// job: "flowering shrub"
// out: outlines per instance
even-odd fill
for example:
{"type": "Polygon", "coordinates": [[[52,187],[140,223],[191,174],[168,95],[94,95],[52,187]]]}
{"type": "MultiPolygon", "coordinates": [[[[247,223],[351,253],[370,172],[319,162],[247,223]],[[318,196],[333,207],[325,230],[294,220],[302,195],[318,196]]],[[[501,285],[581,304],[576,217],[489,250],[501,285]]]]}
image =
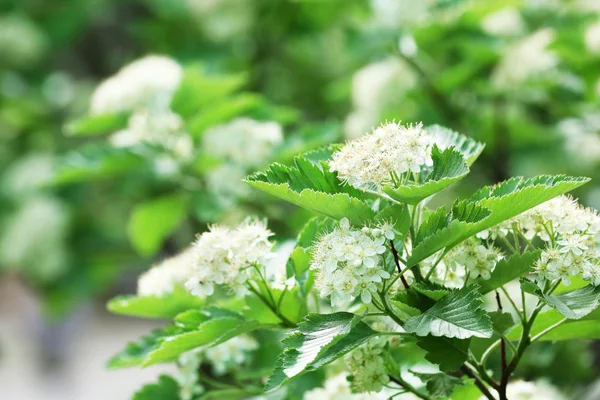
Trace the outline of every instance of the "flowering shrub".
{"type": "Polygon", "coordinates": [[[175,379],[165,376],[138,392],[136,399],[150,399],[158,393],[169,393],[170,398],[386,399],[391,398],[521,399],[536,395],[558,398],[564,396],[545,384],[514,380],[514,373],[528,347],[539,341],[561,341],[587,336],[586,330],[599,328],[596,312],[600,299],[600,257],[596,247],[600,218],[595,210],[584,208],[564,194],[586,183],[588,179],[560,175],[512,179],[479,190],[470,197],[436,209],[429,208],[430,198],[466,176],[484,146],[449,129],[391,122],[381,125],[371,133],[340,146],[332,146],[296,157],[293,166],[276,164],[247,178],[246,183],[318,214],[301,230],[293,248],[285,244],[277,247],[265,222],[249,219],[235,227],[213,226],[180,255],[161,263],[140,277],[138,296],[119,297],[109,302],[109,309],[120,314],[174,319],[172,323],[129,345],[112,359],[109,366],[117,367],[176,362],[179,372],[175,379]],[[422,354],[417,362],[407,362],[408,354],[422,354]]]}

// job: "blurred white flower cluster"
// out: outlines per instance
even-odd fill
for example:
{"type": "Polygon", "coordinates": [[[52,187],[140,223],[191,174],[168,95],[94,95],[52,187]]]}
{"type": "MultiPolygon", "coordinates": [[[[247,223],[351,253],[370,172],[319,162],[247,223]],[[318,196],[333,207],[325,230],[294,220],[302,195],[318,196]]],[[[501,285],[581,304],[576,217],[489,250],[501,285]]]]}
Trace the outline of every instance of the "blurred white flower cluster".
{"type": "Polygon", "coordinates": [[[394,238],[394,233],[390,225],[383,225],[375,228],[363,227],[360,231],[352,228],[347,218],[343,218],[333,231],[322,236],[315,244],[312,249],[313,259],[310,268],[317,272],[315,286],[319,291],[322,298],[330,297],[332,306],[348,302],[359,296],[364,303],[370,303],[372,299],[372,294],[379,289],[384,279],[388,279],[391,275],[383,269],[382,254],[386,251],[385,242],[394,238]]]}
{"type": "Polygon", "coordinates": [[[255,4],[247,0],[187,0],[187,4],[192,16],[198,21],[200,30],[209,39],[216,42],[226,42],[238,39],[247,39],[251,28],[253,27],[255,18],[255,4]]]}
{"type": "Polygon", "coordinates": [[[473,238],[469,238],[452,249],[438,262],[439,257],[444,253],[439,252],[426,259],[422,264],[422,269],[423,273],[428,273],[430,268],[436,267],[431,278],[432,281],[449,288],[458,288],[463,287],[467,278],[473,279],[479,277],[486,280],[490,278],[493,271],[497,263],[502,257],[500,250],[491,245],[484,246],[479,240],[473,238]]]}
{"type": "Polygon", "coordinates": [[[0,17],[0,64],[16,67],[31,67],[31,64],[37,62],[41,59],[47,48],[47,40],[43,33],[33,22],[26,18],[18,15],[4,15],[0,17]]]}
{"type": "MultiPolygon", "coordinates": [[[[566,400],[567,397],[554,387],[544,381],[535,382],[517,381],[513,381],[507,385],[506,398],[513,400],[566,400]]],[[[483,395],[480,400],[486,399],[483,395]]]]}
{"type": "Polygon", "coordinates": [[[536,271],[540,276],[549,280],[561,279],[565,285],[570,284],[571,277],[580,275],[586,280],[595,285],[600,285],[600,255],[597,249],[596,238],[600,230],[600,217],[595,209],[584,208],[571,197],[563,195],[555,198],[521,214],[514,218],[493,228],[489,233],[493,237],[506,236],[515,226],[527,240],[540,239],[545,243],[545,247],[536,266],[536,271]]]}
{"type": "Polygon", "coordinates": [[[183,287],[184,284],[190,276],[192,272],[195,250],[190,247],[179,254],[169,258],[152,267],[138,278],[137,289],[138,296],[163,296],[172,293],[175,287],[179,286],[183,287]]]}
{"type": "Polygon", "coordinates": [[[247,196],[249,192],[249,187],[241,182],[247,175],[250,170],[267,162],[283,141],[282,127],[277,122],[262,122],[246,118],[238,118],[226,124],[210,127],[202,136],[203,146],[207,151],[209,156],[217,159],[221,164],[208,172],[207,179],[208,189],[218,197],[226,206],[235,204],[235,200],[247,196]]]}
{"type": "Polygon", "coordinates": [[[235,228],[229,228],[222,226],[212,226],[209,231],[200,235],[194,245],[194,256],[191,274],[184,285],[193,295],[208,296],[214,292],[214,285],[225,285],[232,290],[244,293],[245,289],[243,285],[245,281],[255,276],[252,269],[253,265],[259,268],[272,256],[273,243],[268,240],[273,235],[263,222],[247,220],[235,228]]]}
{"type": "Polygon", "coordinates": [[[564,144],[568,152],[573,156],[577,157],[577,160],[593,166],[600,161],[600,114],[592,113],[588,113],[579,118],[570,118],[560,121],[558,125],[558,130],[565,138],[564,144]]]}
{"type": "Polygon", "coordinates": [[[525,30],[525,24],[519,10],[515,7],[506,7],[493,12],[485,16],[481,22],[482,30],[490,35],[499,36],[516,36],[522,34],[525,30]]]}
{"type": "Polygon", "coordinates": [[[382,185],[399,185],[407,179],[414,173],[419,173],[422,167],[432,165],[431,152],[433,141],[433,137],[424,130],[421,123],[413,125],[403,125],[399,123],[391,122],[382,125],[369,134],[357,139],[350,141],[338,151],[333,154],[332,159],[329,163],[331,170],[338,172],[338,178],[359,189],[380,189],[382,185]]]}
{"type": "Polygon", "coordinates": [[[223,375],[238,368],[247,363],[250,359],[251,353],[258,348],[258,343],[252,337],[245,335],[240,335],[230,339],[225,342],[213,347],[196,349],[182,354],[178,360],[178,371],[177,378],[180,388],[180,396],[182,400],[191,400],[197,398],[198,395],[204,392],[204,388],[199,382],[199,371],[200,367],[203,363],[207,363],[211,366],[212,370],[215,375],[223,375]]]}
{"type": "Polygon", "coordinates": [[[378,393],[353,393],[345,374],[341,373],[326,380],[323,388],[318,388],[305,392],[303,399],[306,400],[381,400],[388,399],[392,392],[387,390],[384,390],[378,393]]]}
{"type": "MultiPolygon", "coordinates": [[[[171,111],[170,107],[173,96],[181,81],[183,74],[183,69],[177,62],[165,56],[150,55],[132,62],[121,69],[118,73],[102,82],[96,89],[91,98],[90,110],[91,114],[106,114],[124,112],[130,113],[127,129],[115,133],[110,139],[111,144],[116,147],[132,147],[139,143],[145,143],[160,147],[169,151],[176,160],[187,160],[192,156],[193,144],[191,137],[184,131],[183,122],[179,116],[171,111]]],[[[170,172],[177,169],[175,160],[171,162],[176,165],[171,168],[163,168],[157,172],[170,172]]]]}
{"type": "Polygon", "coordinates": [[[548,48],[554,40],[555,32],[549,28],[543,28],[533,33],[509,47],[504,54],[492,77],[493,83],[499,87],[515,87],[528,80],[554,70],[558,63],[558,57],[548,48]]]}
{"type": "MultiPolygon", "coordinates": [[[[417,81],[416,75],[400,58],[390,57],[383,60],[369,64],[357,71],[352,78],[352,101],[354,109],[347,117],[345,123],[346,136],[350,138],[356,138],[371,130],[376,123],[381,120],[381,113],[392,106],[405,93],[416,85],[417,81]]],[[[414,44],[414,39],[410,42],[411,37],[405,37],[403,48],[407,48],[414,44]]]]}

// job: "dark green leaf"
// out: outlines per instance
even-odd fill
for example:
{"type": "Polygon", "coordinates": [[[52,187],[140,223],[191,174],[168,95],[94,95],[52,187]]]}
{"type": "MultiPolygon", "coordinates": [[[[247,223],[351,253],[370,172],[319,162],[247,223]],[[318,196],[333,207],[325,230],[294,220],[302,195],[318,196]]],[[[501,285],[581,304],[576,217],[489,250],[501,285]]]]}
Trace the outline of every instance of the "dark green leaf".
{"type": "Polygon", "coordinates": [[[426,359],[434,364],[438,364],[441,370],[448,372],[458,370],[468,358],[468,352],[470,340],[453,339],[445,337],[438,337],[429,336],[420,338],[417,343],[418,346],[427,352],[426,359]]]}
{"type": "Polygon", "coordinates": [[[498,262],[491,275],[490,279],[480,281],[481,286],[480,291],[483,294],[488,293],[512,281],[517,279],[530,272],[534,264],[539,257],[541,252],[539,251],[528,252],[521,254],[515,254],[508,258],[503,259],[498,262]]]}

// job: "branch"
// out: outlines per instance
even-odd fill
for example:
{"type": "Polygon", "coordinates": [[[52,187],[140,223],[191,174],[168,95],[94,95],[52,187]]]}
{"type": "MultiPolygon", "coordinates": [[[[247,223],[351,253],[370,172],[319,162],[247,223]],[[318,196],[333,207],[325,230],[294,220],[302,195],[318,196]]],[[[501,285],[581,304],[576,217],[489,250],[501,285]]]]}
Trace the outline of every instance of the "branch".
{"type": "Polygon", "coordinates": [[[488,389],[482,381],[467,367],[463,365],[460,370],[466,375],[473,379],[474,379],[476,385],[486,398],[490,400],[496,400],[495,398],[488,389]]]}
{"type": "Polygon", "coordinates": [[[405,277],[403,276],[402,271],[400,264],[399,255],[392,240],[390,240],[390,243],[393,256],[399,275],[400,273],[400,278],[405,288],[408,289],[409,285],[405,277]]]}

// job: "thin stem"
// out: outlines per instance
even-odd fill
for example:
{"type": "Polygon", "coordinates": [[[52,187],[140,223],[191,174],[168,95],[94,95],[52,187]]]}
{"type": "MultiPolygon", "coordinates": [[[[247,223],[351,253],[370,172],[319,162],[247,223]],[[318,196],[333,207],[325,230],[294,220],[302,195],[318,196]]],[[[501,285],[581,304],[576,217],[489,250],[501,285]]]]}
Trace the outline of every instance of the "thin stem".
{"type": "Polygon", "coordinates": [[[384,294],[381,292],[379,292],[380,297],[382,302],[384,311],[386,312],[388,316],[394,320],[398,325],[402,326],[403,322],[391,309],[384,294]]]}
{"type": "Polygon", "coordinates": [[[449,249],[445,249],[440,255],[428,272],[426,275],[425,279],[428,281],[434,271],[438,265],[442,260],[444,256],[448,253],[449,249]]]}
{"type": "Polygon", "coordinates": [[[291,328],[295,328],[298,326],[286,317],[276,308],[275,304],[269,302],[264,296],[260,294],[258,290],[255,288],[248,282],[247,288],[259,298],[282,322],[285,327],[291,328]]]}
{"type": "Polygon", "coordinates": [[[433,400],[431,397],[419,391],[411,385],[405,381],[399,376],[395,376],[391,374],[389,374],[390,380],[396,383],[400,386],[407,391],[412,393],[421,399],[426,400],[433,400]]]}
{"type": "MultiPolygon", "coordinates": [[[[501,381],[504,381],[505,377],[504,375],[507,370],[506,347],[506,341],[502,335],[500,344],[501,348],[501,369],[502,377],[501,381]]],[[[503,309],[499,293],[498,291],[495,291],[495,294],[498,307],[499,311],[502,313],[503,309]]]]}
{"type": "Polygon", "coordinates": [[[278,312],[280,311],[282,302],[284,297],[288,290],[287,284],[279,297],[276,308],[278,312]]]}
{"type": "Polygon", "coordinates": [[[532,343],[538,340],[543,336],[554,329],[559,326],[563,323],[567,321],[567,318],[562,319],[556,323],[545,329],[536,335],[531,338],[532,343]]]}
{"type": "Polygon", "coordinates": [[[398,252],[395,247],[393,240],[390,240],[390,243],[391,249],[396,266],[401,280],[405,288],[408,289],[409,285],[406,279],[403,275],[401,266],[400,265],[399,257],[398,252]]]}
{"type": "Polygon", "coordinates": [[[516,304],[502,285],[500,289],[509,301],[511,305],[517,313],[523,325],[525,323],[526,319],[522,312],[516,305],[516,304]]]}
{"type": "Polygon", "coordinates": [[[466,375],[473,379],[474,379],[476,385],[486,398],[490,400],[495,400],[495,398],[481,380],[481,379],[476,376],[467,366],[463,366],[462,368],[461,366],[461,371],[466,375]]]}

